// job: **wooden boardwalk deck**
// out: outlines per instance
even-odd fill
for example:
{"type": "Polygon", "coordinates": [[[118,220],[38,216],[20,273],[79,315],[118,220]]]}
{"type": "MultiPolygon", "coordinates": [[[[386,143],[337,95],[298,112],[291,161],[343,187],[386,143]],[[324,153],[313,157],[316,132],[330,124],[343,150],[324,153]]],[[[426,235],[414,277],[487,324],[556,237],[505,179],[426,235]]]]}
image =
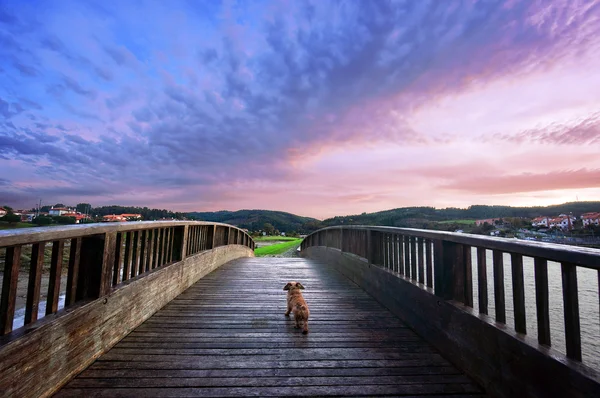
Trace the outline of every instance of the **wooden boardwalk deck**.
{"type": "Polygon", "coordinates": [[[141,397],[166,396],[366,396],[388,395],[399,396],[483,396],[481,388],[461,372],[381,305],[342,275],[312,260],[280,258],[245,258],[228,263],[205,277],[155,314],[64,387],[56,396],[111,396],[141,397]],[[283,286],[289,280],[301,281],[306,288],[304,294],[311,311],[310,332],[307,336],[294,329],[292,320],[284,317],[286,298],[283,286]]]}

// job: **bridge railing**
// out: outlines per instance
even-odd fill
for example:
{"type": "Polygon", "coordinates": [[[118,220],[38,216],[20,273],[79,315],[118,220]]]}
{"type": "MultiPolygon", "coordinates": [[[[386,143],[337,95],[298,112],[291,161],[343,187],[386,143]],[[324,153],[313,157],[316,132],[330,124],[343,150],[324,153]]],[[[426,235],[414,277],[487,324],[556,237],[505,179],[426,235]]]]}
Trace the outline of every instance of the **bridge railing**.
{"type": "MultiPolygon", "coordinates": [[[[587,248],[448,232],[388,227],[349,226],[324,228],[309,235],[301,243],[301,250],[317,246],[329,247],[361,257],[370,264],[383,268],[444,300],[459,303],[484,317],[491,317],[500,328],[513,327],[518,336],[528,334],[528,321],[526,314],[524,271],[524,258],[532,258],[534,271],[535,299],[537,338],[540,347],[550,347],[554,340],[551,335],[550,313],[556,315],[549,303],[549,262],[559,262],[562,287],[562,297],[564,333],[567,359],[577,362],[582,362],[582,347],[578,279],[578,270],[588,269],[587,276],[593,275],[592,281],[585,281],[594,285],[596,303],[598,304],[600,287],[600,250],[587,248]],[[513,325],[507,325],[505,261],[510,263],[513,325]],[[493,268],[492,279],[488,280],[488,266],[493,268]],[[488,315],[491,300],[494,312],[488,315]],[[478,277],[473,280],[474,270],[478,277]],[[475,283],[476,289],[475,298],[473,288],[475,283]],[[473,308],[476,299],[478,308],[473,308]],[[493,287],[493,296],[489,290],[493,287]]],[[[597,345],[599,333],[597,326],[590,332],[598,337],[590,340],[597,345]]],[[[597,311],[594,316],[597,323],[599,315],[597,311]]]]}
{"type": "Polygon", "coordinates": [[[221,246],[235,244],[254,249],[254,242],[247,233],[233,226],[217,223],[173,221],[139,222],[93,224],[0,231],[0,268],[3,272],[0,296],[0,337],[11,333],[15,327],[31,325],[43,317],[80,303],[100,298],[123,286],[128,280],[143,278],[157,269],[163,268],[199,253],[221,246]],[[15,312],[22,309],[16,308],[18,283],[27,283],[23,318],[15,325],[15,312]],[[40,302],[42,286],[46,288],[46,299],[40,302]],[[66,280],[64,276],[67,267],[66,280]]]}

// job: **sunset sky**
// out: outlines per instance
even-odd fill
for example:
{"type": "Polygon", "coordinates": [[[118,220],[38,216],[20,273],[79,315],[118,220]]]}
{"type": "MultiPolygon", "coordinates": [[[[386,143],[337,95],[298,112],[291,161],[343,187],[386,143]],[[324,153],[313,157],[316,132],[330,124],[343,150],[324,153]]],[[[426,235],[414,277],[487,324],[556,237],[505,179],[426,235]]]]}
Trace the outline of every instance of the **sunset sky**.
{"type": "Polygon", "coordinates": [[[578,200],[600,200],[600,1],[381,1],[103,1],[0,1],[0,204],[31,208],[40,198],[45,204],[90,202],[93,206],[113,204],[147,206],[183,211],[271,209],[320,218],[408,206],[465,207],[473,204],[544,205],[578,200]]]}

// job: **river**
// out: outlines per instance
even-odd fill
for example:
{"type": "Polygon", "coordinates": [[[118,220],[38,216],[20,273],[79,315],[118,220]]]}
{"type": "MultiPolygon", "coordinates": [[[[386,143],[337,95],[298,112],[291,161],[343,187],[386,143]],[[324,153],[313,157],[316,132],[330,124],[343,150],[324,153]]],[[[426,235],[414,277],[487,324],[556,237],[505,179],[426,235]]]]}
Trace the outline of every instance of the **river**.
{"type": "MultiPolygon", "coordinates": [[[[600,370],[600,319],[598,273],[594,270],[577,267],[577,276],[579,299],[582,352],[583,363],[590,367],[600,370]]],[[[566,355],[562,290],[561,263],[548,262],[549,300],[549,310],[552,347],[566,355]]],[[[525,296],[527,328],[527,335],[537,340],[538,335],[537,324],[537,314],[535,296],[534,263],[533,258],[523,257],[525,296]]],[[[511,263],[510,254],[504,253],[504,259],[506,324],[514,328],[514,316],[511,263]]],[[[488,315],[495,316],[494,295],[492,251],[486,249],[488,292],[488,315]]],[[[476,248],[472,249],[474,309],[478,310],[478,280],[476,248]]]]}

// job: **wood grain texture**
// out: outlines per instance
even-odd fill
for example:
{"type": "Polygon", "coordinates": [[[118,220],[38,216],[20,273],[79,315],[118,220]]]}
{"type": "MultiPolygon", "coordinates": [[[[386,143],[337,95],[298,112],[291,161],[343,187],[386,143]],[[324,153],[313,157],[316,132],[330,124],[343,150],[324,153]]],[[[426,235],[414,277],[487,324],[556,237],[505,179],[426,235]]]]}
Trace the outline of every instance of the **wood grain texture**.
{"type": "Polygon", "coordinates": [[[44,259],[44,255],[45,243],[41,243],[32,245],[32,254],[30,264],[30,270],[28,282],[27,297],[25,315],[24,324],[28,324],[37,320],[38,316],[39,303],[42,271],[44,259]]]}
{"type": "MultiPolygon", "coordinates": [[[[198,280],[223,264],[236,258],[254,255],[250,248],[234,245],[205,252],[151,272],[140,278],[130,279],[96,300],[88,299],[96,292],[88,291],[78,303],[0,338],[0,391],[2,396],[27,397],[48,396],[91,363],[158,310],[198,280]]],[[[96,280],[100,277],[103,254],[107,254],[105,248],[112,246],[114,251],[115,236],[106,239],[87,237],[82,240],[82,253],[86,253],[82,258],[81,264],[80,281],[87,283],[87,276],[96,280]]],[[[113,262],[108,258],[111,272],[113,262]]],[[[107,279],[112,282],[110,273],[107,279]]]]}
{"type": "Polygon", "coordinates": [[[19,246],[7,248],[5,254],[2,288],[0,300],[0,336],[11,332],[13,323],[15,308],[15,304],[17,289],[18,277],[20,265],[21,247],[19,246]]]}
{"type": "MultiPolygon", "coordinates": [[[[600,396],[600,375],[593,370],[574,361],[567,360],[556,351],[536,344],[535,340],[523,336],[495,322],[489,316],[477,316],[474,310],[451,300],[443,300],[438,296],[433,294],[421,286],[380,267],[369,267],[365,260],[323,247],[311,247],[304,250],[301,255],[322,263],[328,268],[340,272],[366,291],[430,343],[449,359],[477,381],[491,396],[506,397],[582,397],[600,396]]],[[[372,331],[371,337],[377,341],[379,332],[372,331]]],[[[568,284],[572,284],[570,275],[566,275],[568,284]]]]}
{"type": "Polygon", "coordinates": [[[292,395],[313,396],[334,395],[338,396],[381,395],[409,396],[419,394],[446,396],[450,394],[476,396],[484,393],[479,386],[457,369],[395,316],[365,292],[336,271],[317,262],[303,259],[273,258],[247,258],[233,261],[207,275],[161,309],[65,386],[56,396],[65,397],[87,394],[103,396],[279,396],[292,395]],[[306,288],[304,296],[311,311],[310,332],[307,336],[295,329],[293,321],[283,315],[286,309],[286,296],[282,289],[289,280],[301,281],[306,288]]]}

